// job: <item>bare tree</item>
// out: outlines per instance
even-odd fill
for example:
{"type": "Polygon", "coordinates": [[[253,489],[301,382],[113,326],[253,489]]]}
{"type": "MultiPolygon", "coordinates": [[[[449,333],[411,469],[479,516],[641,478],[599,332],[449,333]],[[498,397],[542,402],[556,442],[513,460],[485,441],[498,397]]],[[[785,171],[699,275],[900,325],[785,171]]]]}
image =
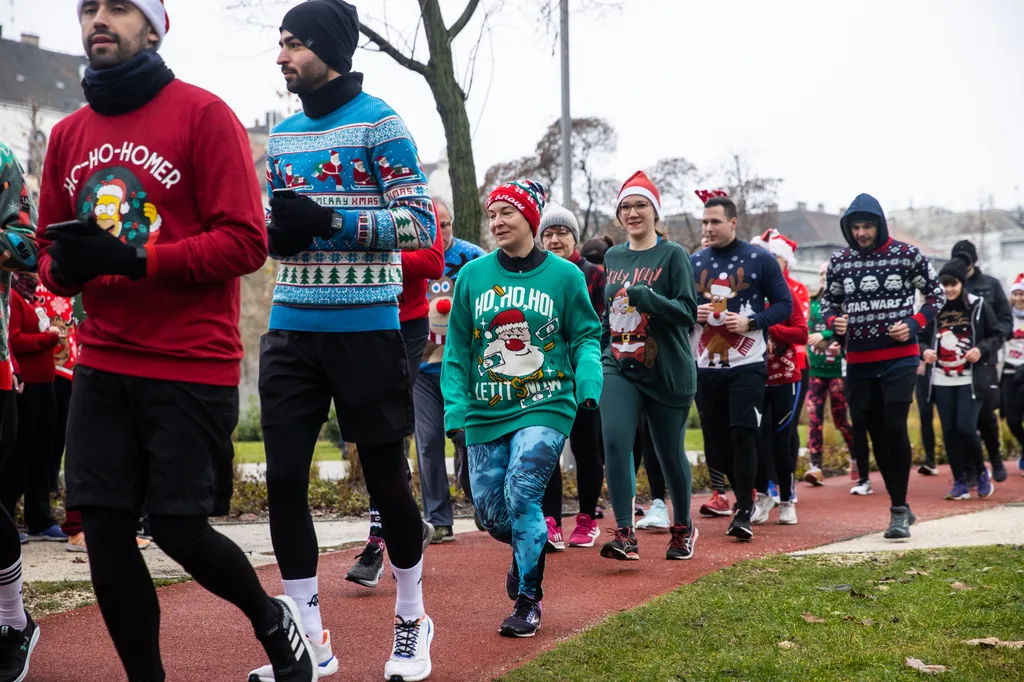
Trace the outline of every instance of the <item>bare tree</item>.
{"type": "Polygon", "coordinates": [[[690,213],[699,207],[694,191],[703,179],[696,166],[683,157],[671,157],[660,159],[649,172],[649,177],[658,189],[662,199],[662,208],[669,237],[680,243],[690,252],[698,249],[701,239],[701,227],[699,221],[690,213]]]}
{"type": "Polygon", "coordinates": [[[725,172],[726,190],[737,206],[738,220],[738,235],[741,239],[748,240],[754,235],[777,226],[779,222],[777,196],[778,187],[783,182],[782,178],[765,177],[754,175],[743,159],[738,154],[733,156],[732,162],[725,172]]]}
{"type": "Polygon", "coordinates": [[[27,174],[36,178],[41,178],[48,141],[43,125],[41,106],[34,97],[29,103],[29,110],[27,114],[28,121],[27,142],[28,156],[26,170],[27,174]]]}

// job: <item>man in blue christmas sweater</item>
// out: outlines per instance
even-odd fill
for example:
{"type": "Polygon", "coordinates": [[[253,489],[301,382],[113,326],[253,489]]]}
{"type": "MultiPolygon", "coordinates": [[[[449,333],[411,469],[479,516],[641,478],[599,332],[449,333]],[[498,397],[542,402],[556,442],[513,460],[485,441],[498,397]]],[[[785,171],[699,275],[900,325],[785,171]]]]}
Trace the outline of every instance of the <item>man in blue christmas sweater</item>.
{"type": "MultiPolygon", "coordinates": [[[[268,141],[268,231],[271,255],[280,260],[268,331],[261,341],[259,388],[266,457],[271,534],[286,593],[297,601],[323,677],[339,669],[320,615],[317,579],[318,544],[307,504],[308,477],[314,447],[333,398],[344,439],[356,444],[370,495],[377,502],[397,588],[394,649],[385,667],[385,679],[423,680],[431,673],[429,647],[435,631],[422,602],[422,523],[409,483],[402,442],[413,430],[413,404],[405,345],[400,330],[398,298],[402,291],[402,251],[431,248],[436,236],[436,217],[414,141],[401,118],[385,102],[362,92],[362,74],[351,71],[359,26],[356,8],[340,0],[310,0],[291,9],[281,23],[279,63],[289,91],[300,96],[304,110],[275,126],[268,141]]],[[[249,680],[273,681],[273,672],[267,667],[253,671],[249,680]]]]}
{"type": "Polygon", "coordinates": [[[883,210],[874,196],[859,194],[841,219],[841,230],[849,246],[833,255],[828,264],[825,287],[820,300],[820,314],[828,329],[845,338],[847,366],[846,390],[854,428],[865,429],[871,438],[876,460],[890,497],[891,522],[884,536],[890,539],[908,538],[915,518],[906,501],[911,462],[911,449],[906,422],[914,393],[919,356],[918,333],[934,318],[945,299],[934,267],[916,246],[891,239],[883,210]],[[915,314],[915,291],[923,293],[924,302],[915,314]]]}
{"type": "Polygon", "coordinates": [[[744,542],[753,537],[750,521],[757,464],[756,440],[762,416],[767,375],[767,329],[788,319],[792,311],[792,295],[776,259],[765,250],[736,238],[737,210],[734,201],[723,195],[706,199],[701,233],[709,246],[691,256],[698,294],[704,301],[698,308],[697,327],[691,337],[698,369],[696,402],[704,430],[712,441],[706,450],[716,460],[708,466],[726,473],[736,493],[737,510],[727,533],[744,542]]]}

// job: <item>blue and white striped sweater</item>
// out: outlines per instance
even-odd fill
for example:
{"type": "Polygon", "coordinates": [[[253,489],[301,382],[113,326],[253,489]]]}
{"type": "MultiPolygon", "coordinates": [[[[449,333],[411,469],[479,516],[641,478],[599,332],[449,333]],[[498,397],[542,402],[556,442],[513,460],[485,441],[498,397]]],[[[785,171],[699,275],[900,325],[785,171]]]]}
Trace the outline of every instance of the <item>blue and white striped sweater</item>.
{"type": "Polygon", "coordinates": [[[281,260],[270,319],[270,328],[300,331],[348,332],[399,329],[398,298],[402,290],[401,251],[431,247],[436,233],[436,217],[414,141],[400,117],[380,99],[361,93],[336,111],[321,119],[311,119],[302,113],[291,116],[273,129],[268,142],[268,196],[276,189],[289,188],[335,210],[343,219],[343,229],[329,240],[315,239],[308,250],[281,260]]]}

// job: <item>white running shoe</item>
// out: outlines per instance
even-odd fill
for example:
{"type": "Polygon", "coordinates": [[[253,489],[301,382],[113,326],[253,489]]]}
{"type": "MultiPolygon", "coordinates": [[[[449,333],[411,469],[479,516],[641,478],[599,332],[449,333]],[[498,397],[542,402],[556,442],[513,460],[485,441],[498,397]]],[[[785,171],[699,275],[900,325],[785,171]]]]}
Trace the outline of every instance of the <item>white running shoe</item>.
{"type": "Polygon", "coordinates": [[[434,634],[434,626],[432,621],[427,615],[415,621],[407,621],[395,616],[395,633],[393,653],[385,666],[384,677],[392,682],[416,682],[427,679],[431,672],[430,647],[434,634]]]}
{"type": "Polygon", "coordinates": [[[776,504],[772,497],[764,493],[758,492],[756,498],[753,512],[750,521],[751,525],[760,525],[766,523],[769,519],[770,512],[776,504]]]}
{"type": "MultiPolygon", "coordinates": [[[[333,655],[329,630],[324,630],[323,642],[319,644],[307,638],[314,653],[314,659],[318,665],[317,672],[318,678],[323,678],[338,673],[339,665],[337,658],[333,655]]],[[[271,665],[266,665],[251,672],[248,678],[248,682],[276,682],[271,665]]]]}
{"type": "Polygon", "coordinates": [[[668,529],[670,525],[668,510],[663,500],[655,499],[641,520],[636,525],[636,530],[663,529],[668,529]]]}
{"type": "Polygon", "coordinates": [[[792,502],[782,501],[779,506],[779,517],[777,521],[777,525],[797,525],[797,517],[794,503],[792,502]]]}
{"type": "Polygon", "coordinates": [[[852,495],[859,495],[864,496],[873,494],[873,489],[870,480],[868,480],[857,484],[851,488],[850,493],[852,495]]]}

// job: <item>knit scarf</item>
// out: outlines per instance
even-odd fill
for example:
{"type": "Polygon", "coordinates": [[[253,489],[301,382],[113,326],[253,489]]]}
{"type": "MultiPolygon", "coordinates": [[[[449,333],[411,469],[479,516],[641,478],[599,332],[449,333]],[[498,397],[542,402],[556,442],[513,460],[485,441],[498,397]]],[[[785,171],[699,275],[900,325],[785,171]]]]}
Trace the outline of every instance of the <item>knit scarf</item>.
{"type": "Polygon", "coordinates": [[[82,83],[85,96],[93,110],[104,116],[115,116],[125,114],[140,108],[156,97],[160,91],[174,80],[175,76],[155,50],[145,50],[126,62],[113,67],[102,69],[87,68],[82,83]]]}

